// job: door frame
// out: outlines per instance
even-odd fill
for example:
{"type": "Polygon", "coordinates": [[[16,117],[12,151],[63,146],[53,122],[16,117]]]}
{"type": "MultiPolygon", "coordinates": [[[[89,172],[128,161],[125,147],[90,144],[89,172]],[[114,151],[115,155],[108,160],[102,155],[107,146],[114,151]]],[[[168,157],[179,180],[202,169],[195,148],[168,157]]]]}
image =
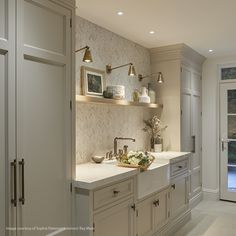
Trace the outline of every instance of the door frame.
{"type": "Polygon", "coordinates": [[[217,134],[217,155],[218,161],[217,159],[218,167],[218,177],[219,195],[219,200],[224,200],[228,201],[225,199],[221,199],[221,158],[221,123],[220,114],[221,108],[220,110],[221,98],[221,85],[224,84],[232,84],[232,83],[236,84],[236,79],[234,80],[229,80],[225,81],[221,80],[221,69],[224,68],[236,67],[236,62],[228,62],[230,63],[226,63],[218,64],[218,73],[217,92],[217,105],[218,103],[217,110],[217,117],[216,115],[217,121],[217,130],[216,128],[217,134]]]}

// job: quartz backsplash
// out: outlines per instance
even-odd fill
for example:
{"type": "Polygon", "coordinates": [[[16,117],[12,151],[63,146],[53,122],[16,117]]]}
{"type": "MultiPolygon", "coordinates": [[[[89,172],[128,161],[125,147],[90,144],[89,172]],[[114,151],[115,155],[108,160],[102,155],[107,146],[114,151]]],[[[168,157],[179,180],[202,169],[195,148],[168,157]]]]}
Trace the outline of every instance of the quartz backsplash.
{"type": "MultiPolygon", "coordinates": [[[[81,163],[89,161],[92,155],[100,155],[108,151],[113,149],[113,140],[115,136],[126,137],[132,137],[136,139],[136,143],[126,142],[130,149],[146,150],[149,144],[149,137],[141,130],[144,126],[143,119],[150,117],[150,110],[146,108],[136,107],[129,107],[93,104],[76,104],[76,162],[81,163]]],[[[150,65],[150,55],[149,50],[112,32],[107,30],[76,15],[76,50],[87,45],[90,47],[93,58],[93,63],[84,63],[82,60],[83,56],[83,52],[76,52],[76,94],[80,94],[80,70],[81,66],[86,66],[105,71],[106,64],[117,66],[131,62],[135,65],[136,73],[146,74],[150,74],[151,70],[150,65]]],[[[150,81],[146,79],[140,83],[137,77],[128,77],[128,66],[114,71],[110,75],[106,74],[106,85],[125,85],[125,96],[127,100],[132,100],[132,93],[134,89],[139,89],[142,85],[146,85],[150,81]]],[[[121,141],[119,149],[124,145],[121,141]]]]}

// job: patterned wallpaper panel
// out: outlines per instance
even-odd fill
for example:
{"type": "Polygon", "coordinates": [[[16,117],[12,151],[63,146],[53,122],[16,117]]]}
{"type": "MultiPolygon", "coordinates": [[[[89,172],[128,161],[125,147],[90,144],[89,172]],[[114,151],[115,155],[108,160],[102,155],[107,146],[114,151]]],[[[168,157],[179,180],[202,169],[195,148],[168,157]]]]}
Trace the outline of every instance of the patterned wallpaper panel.
{"type": "MultiPolygon", "coordinates": [[[[130,148],[139,150],[146,149],[149,143],[149,139],[146,134],[142,131],[143,123],[143,117],[150,117],[150,112],[147,108],[133,107],[120,107],[107,105],[77,104],[76,115],[76,159],[77,163],[81,163],[90,161],[91,155],[98,155],[103,154],[107,151],[112,150],[114,137],[118,136],[125,137],[133,137],[137,140],[135,144],[127,142],[130,148]]],[[[139,45],[94,24],[78,16],[76,18],[76,50],[87,45],[90,46],[93,57],[93,63],[86,63],[82,62],[83,52],[76,53],[76,93],[80,95],[80,69],[82,65],[102,70],[105,70],[106,63],[114,66],[118,66],[126,63],[133,62],[137,73],[145,74],[149,74],[151,70],[150,65],[150,55],[149,50],[139,45]]],[[[132,96],[132,91],[137,88],[138,90],[142,85],[147,85],[148,79],[144,80],[141,85],[137,78],[128,77],[128,66],[114,71],[110,75],[106,75],[107,85],[124,85],[126,92],[126,99],[131,100],[132,96]]],[[[121,143],[120,148],[125,144],[121,143]]]]}

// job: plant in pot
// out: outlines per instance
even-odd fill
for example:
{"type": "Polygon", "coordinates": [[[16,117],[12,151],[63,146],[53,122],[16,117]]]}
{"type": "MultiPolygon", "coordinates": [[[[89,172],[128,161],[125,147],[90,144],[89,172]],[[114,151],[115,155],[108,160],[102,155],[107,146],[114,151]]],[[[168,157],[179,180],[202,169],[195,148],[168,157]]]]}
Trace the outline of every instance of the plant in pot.
{"type": "Polygon", "coordinates": [[[145,120],[144,119],[145,126],[143,129],[143,131],[148,132],[150,135],[151,136],[150,141],[151,151],[160,152],[162,151],[162,133],[167,127],[167,125],[163,125],[161,121],[157,116],[153,116],[151,119],[145,120]]]}

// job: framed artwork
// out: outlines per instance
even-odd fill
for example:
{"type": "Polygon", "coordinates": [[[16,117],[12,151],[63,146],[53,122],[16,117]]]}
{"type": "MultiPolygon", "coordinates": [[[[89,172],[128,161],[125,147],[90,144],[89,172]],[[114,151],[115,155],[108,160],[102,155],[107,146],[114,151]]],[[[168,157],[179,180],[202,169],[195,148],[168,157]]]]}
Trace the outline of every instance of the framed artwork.
{"type": "Polygon", "coordinates": [[[103,92],[105,89],[106,84],[105,77],[105,71],[103,71],[96,69],[88,67],[82,66],[81,69],[81,90],[83,95],[90,96],[103,96],[103,92]]]}

